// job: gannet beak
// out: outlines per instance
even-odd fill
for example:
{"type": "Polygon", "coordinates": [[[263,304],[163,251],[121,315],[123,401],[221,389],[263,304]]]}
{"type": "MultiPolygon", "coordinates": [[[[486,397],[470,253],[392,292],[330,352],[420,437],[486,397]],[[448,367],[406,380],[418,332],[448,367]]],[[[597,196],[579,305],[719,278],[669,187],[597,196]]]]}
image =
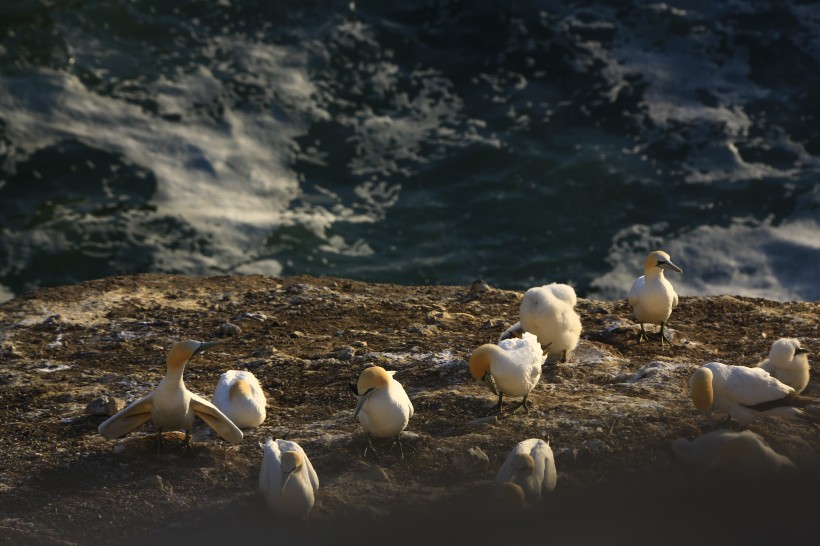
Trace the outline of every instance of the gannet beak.
{"type": "Polygon", "coordinates": [[[197,354],[206,349],[213,346],[218,345],[224,343],[221,341],[214,341],[210,342],[201,342],[200,346],[195,350],[192,356],[192,357],[197,354]]]}
{"type": "Polygon", "coordinates": [[[683,273],[682,269],[681,269],[670,261],[662,260],[658,261],[658,262],[657,266],[663,269],[667,269],[675,271],[679,273],[683,273]]]}
{"type": "Polygon", "coordinates": [[[358,402],[353,415],[353,419],[356,419],[364,404],[372,393],[374,391],[375,387],[369,389],[363,394],[359,398],[358,402]]]}
{"type": "Polygon", "coordinates": [[[295,470],[295,467],[294,469],[284,475],[283,478],[281,490],[281,493],[284,494],[284,491],[287,484],[291,476],[295,470]]]}
{"type": "Polygon", "coordinates": [[[484,376],[483,379],[487,384],[491,391],[494,395],[498,395],[498,393],[494,378],[493,377],[488,371],[484,376]]]}
{"type": "Polygon", "coordinates": [[[795,355],[802,354],[810,354],[808,350],[804,348],[796,348],[795,351],[795,355]]]}

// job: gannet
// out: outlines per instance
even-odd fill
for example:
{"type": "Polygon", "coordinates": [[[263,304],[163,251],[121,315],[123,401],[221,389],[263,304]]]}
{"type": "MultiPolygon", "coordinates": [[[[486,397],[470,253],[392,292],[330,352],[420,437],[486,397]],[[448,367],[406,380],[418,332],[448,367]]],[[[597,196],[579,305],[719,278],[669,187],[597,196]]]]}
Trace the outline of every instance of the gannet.
{"type": "Polygon", "coordinates": [[[798,393],[802,392],[808,384],[810,377],[810,368],[807,356],[808,350],[801,348],[799,340],[791,338],[781,338],[772,345],[767,359],[757,365],[763,369],[783,383],[793,388],[798,393]]]}
{"type": "Polygon", "coordinates": [[[528,332],[536,335],[541,346],[555,353],[562,353],[562,362],[567,362],[567,353],[577,347],[582,329],[582,325],[578,314],[574,309],[577,299],[574,289],[567,284],[552,283],[552,284],[531,288],[524,295],[520,308],[520,321],[500,335],[499,341],[528,332]]]}
{"type": "Polygon", "coordinates": [[[251,372],[242,370],[229,370],[221,375],[212,398],[212,403],[218,408],[239,428],[250,428],[259,426],[266,418],[266,398],[257,379],[251,372]]]}
{"type": "Polygon", "coordinates": [[[492,499],[494,502],[495,508],[503,510],[514,511],[524,508],[526,503],[526,497],[523,489],[518,484],[507,481],[497,482],[492,492],[492,499]]]}
{"type": "Polygon", "coordinates": [[[700,436],[691,441],[679,437],[673,444],[673,451],[678,459],[686,465],[709,471],[717,470],[724,471],[730,469],[738,470],[744,473],[755,471],[776,474],[785,469],[796,470],[794,463],[786,457],[773,451],[758,434],[748,430],[737,432],[725,430],[717,430],[700,436]]]}
{"type": "Polygon", "coordinates": [[[477,348],[472,354],[469,360],[469,371],[475,379],[485,381],[492,392],[498,396],[498,403],[485,413],[502,412],[502,400],[504,394],[523,397],[522,401],[508,407],[512,412],[522,406],[527,413],[529,409],[527,401],[529,394],[539,381],[541,374],[541,366],[546,359],[535,335],[525,331],[522,337],[502,340],[498,345],[485,344],[477,348]]]}
{"type": "Polygon", "coordinates": [[[379,366],[373,366],[361,371],[356,387],[356,392],[359,398],[353,416],[354,420],[358,418],[366,434],[366,446],[364,452],[365,457],[368,449],[375,449],[371,442],[371,436],[382,438],[395,437],[393,445],[398,444],[403,458],[403,449],[400,440],[400,433],[407,427],[409,420],[414,414],[414,408],[404,389],[400,383],[393,378],[395,371],[387,371],[379,366]]]}
{"type": "Polygon", "coordinates": [[[513,482],[522,488],[528,501],[534,502],[540,501],[542,494],[549,494],[556,486],[557,476],[553,453],[548,443],[541,439],[533,438],[518,443],[513,449],[497,473],[496,482],[513,482]]]}
{"type": "Polygon", "coordinates": [[[310,461],[302,448],[295,442],[286,440],[269,438],[265,444],[260,444],[264,452],[259,478],[259,487],[265,497],[268,508],[277,516],[292,518],[305,518],[315,502],[315,494],[319,487],[318,477],[310,461]]]}
{"type": "Polygon", "coordinates": [[[820,400],[797,395],[794,389],[782,383],[761,368],[752,368],[741,366],[731,366],[716,362],[710,362],[696,370],[690,378],[689,384],[692,401],[697,409],[707,414],[711,423],[711,412],[715,409],[726,411],[744,427],[762,415],[769,415],[812,420],[813,419],[795,406],[819,403],[820,400]]]}
{"type": "Polygon", "coordinates": [[[153,420],[158,432],[158,449],[161,445],[161,435],[163,430],[182,430],[186,431],[185,450],[190,448],[191,431],[195,414],[227,441],[234,443],[240,443],[244,435],[219,409],[205,399],[189,391],[184,385],[183,374],[186,362],[203,350],[221,342],[201,342],[192,340],[175,343],[169,352],[166,361],[167,368],[165,376],[152,392],[134,402],[102,423],[98,429],[102,436],[113,439],[121,437],[149,420],[153,420]]]}
{"type": "Polygon", "coordinates": [[[678,305],[678,297],[671,284],[664,276],[664,270],[667,269],[682,273],[681,269],[670,261],[670,256],[664,251],[654,251],[647,256],[644,266],[644,275],[635,280],[628,296],[628,303],[632,307],[636,319],[640,324],[641,331],[639,341],[648,340],[647,334],[644,328],[644,322],[660,324],[660,334],[661,344],[665,341],[664,328],[673,308],[678,305]]]}

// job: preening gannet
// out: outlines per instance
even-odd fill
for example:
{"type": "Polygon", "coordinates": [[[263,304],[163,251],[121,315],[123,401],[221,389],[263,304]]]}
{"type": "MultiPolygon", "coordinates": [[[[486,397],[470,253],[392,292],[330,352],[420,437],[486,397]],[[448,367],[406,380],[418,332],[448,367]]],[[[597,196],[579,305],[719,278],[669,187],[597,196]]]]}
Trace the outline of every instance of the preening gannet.
{"type": "Polygon", "coordinates": [[[582,328],[580,318],[574,307],[578,301],[574,289],[566,284],[553,283],[548,285],[531,288],[524,295],[520,308],[520,321],[500,335],[499,342],[512,336],[527,332],[536,335],[540,345],[553,353],[562,353],[562,362],[567,362],[567,353],[577,348],[582,328]]]}
{"type": "Polygon", "coordinates": [[[763,369],[727,365],[711,361],[695,371],[689,381],[691,397],[696,408],[708,415],[711,423],[711,412],[715,409],[726,411],[744,427],[760,416],[769,415],[812,420],[812,418],[796,407],[820,402],[818,400],[797,395],[794,389],[780,382],[763,369]]]}
{"type": "Polygon", "coordinates": [[[548,443],[541,439],[533,438],[518,443],[513,449],[497,473],[496,482],[513,482],[522,488],[528,501],[535,502],[539,501],[543,494],[549,494],[556,486],[557,476],[553,453],[548,443]]]}
{"type": "Polygon", "coordinates": [[[502,340],[498,345],[485,344],[477,348],[472,354],[469,361],[469,371],[475,379],[485,381],[492,392],[498,396],[498,403],[489,410],[487,414],[502,410],[502,400],[504,394],[523,397],[522,402],[511,405],[509,409],[513,411],[523,406],[524,410],[528,412],[527,397],[539,381],[541,374],[541,366],[545,357],[535,335],[525,331],[522,337],[502,340]]]}
{"type": "Polygon", "coordinates": [[[251,372],[242,370],[229,370],[221,375],[212,398],[212,403],[218,408],[239,428],[245,428],[258,427],[266,418],[266,398],[257,379],[251,372]]]}
{"type": "Polygon", "coordinates": [[[725,430],[716,430],[698,437],[691,441],[679,437],[673,444],[673,451],[678,459],[686,465],[704,470],[737,471],[745,474],[761,472],[771,474],[778,474],[785,469],[796,470],[794,463],[786,457],[773,451],[758,434],[748,430],[737,432],[725,430]]]}
{"type": "Polygon", "coordinates": [[[494,507],[501,510],[514,511],[519,510],[524,508],[526,503],[526,497],[523,489],[518,484],[507,481],[497,482],[492,492],[492,499],[494,502],[494,507]]]}
{"type": "Polygon", "coordinates": [[[791,338],[781,338],[772,345],[768,357],[757,366],[763,369],[783,383],[793,388],[798,393],[802,392],[809,383],[810,375],[810,368],[806,349],[801,348],[799,340],[791,338]]]}
{"type": "Polygon", "coordinates": [[[167,368],[165,376],[152,392],[134,402],[101,424],[98,429],[102,436],[113,439],[121,437],[149,420],[153,421],[158,431],[158,448],[161,443],[162,430],[184,430],[186,434],[185,448],[190,448],[190,438],[195,414],[227,441],[234,443],[240,443],[244,434],[218,408],[203,398],[189,391],[184,385],[183,374],[186,362],[203,350],[221,342],[203,342],[189,340],[176,343],[169,352],[166,361],[167,368]]]}
{"type": "Polygon", "coordinates": [[[641,331],[639,341],[648,340],[647,334],[644,328],[644,323],[653,323],[660,324],[660,334],[661,344],[665,341],[664,328],[673,308],[678,305],[678,297],[671,284],[664,276],[664,270],[667,269],[682,273],[681,269],[670,261],[670,256],[664,251],[654,251],[647,256],[644,266],[644,275],[635,280],[628,296],[628,303],[632,307],[636,319],[640,324],[641,331]]]}
{"type": "Polygon", "coordinates": [[[401,384],[393,378],[395,371],[388,372],[383,367],[373,366],[362,371],[358,379],[356,389],[359,399],[353,415],[354,419],[358,418],[366,434],[366,446],[364,452],[365,457],[368,449],[374,449],[371,442],[371,436],[382,438],[395,437],[394,444],[398,444],[403,458],[403,449],[400,440],[400,434],[406,427],[410,419],[414,414],[413,406],[401,384]]]}
{"type": "Polygon", "coordinates": [[[276,516],[292,518],[302,518],[307,516],[315,501],[315,494],[319,487],[318,477],[310,461],[304,451],[296,442],[269,438],[265,444],[260,444],[264,452],[259,478],[259,486],[265,498],[268,507],[276,516]]]}

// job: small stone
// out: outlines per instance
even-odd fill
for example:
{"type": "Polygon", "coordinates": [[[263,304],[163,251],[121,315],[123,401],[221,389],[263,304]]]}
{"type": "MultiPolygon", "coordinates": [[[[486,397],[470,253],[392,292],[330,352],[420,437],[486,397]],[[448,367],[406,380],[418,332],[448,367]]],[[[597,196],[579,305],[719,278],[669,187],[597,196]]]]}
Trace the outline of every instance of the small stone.
{"type": "Polygon", "coordinates": [[[219,336],[224,337],[233,336],[237,335],[241,332],[241,328],[234,324],[226,322],[220,325],[217,332],[219,336]]]}
{"type": "Polygon", "coordinates": [[[489,459],[486,453],[478,447],[470,447],[465,451],[456,456],[453,462],[461,474],[471,474],[480,473],[486,471],[489,466],[489,459]]]}
{"type": "Polygon", "coordinates": [[[355,350],[352,346],[341,347],[335,354],[335,357],[341,360],[350,360],[355,354],[355,350]]]}
{"type": "Polygon", "coordinates": [[[305,333],[297,330],[293,330],[295,331],[291,332],[291,337],[298,338],[300,338],[305,337],[305,333]]]}
{"type": "Polygon", "coordinates": [[[163,479],[158,475],[154,475],[146,478],[139,482],[141,485],[147,488],[152,488],[162,490],[164,489],[163,479]]]}
{"type": "Polygon", "coordinates": [[[121,399],[108,395],[103,395],[90,401],[86,407],[86,414],[91,415],[95,415],[112,416],[125,407],[125,402],[121,399]]]}
{"type": "Polygon", "coordinates": [[[473,294],[482,294],[491,291],[492,289],[488,283],[481,279],[477,279],[471,284],[470,291],[473,294]]]}
{"type": "Polygon", "coordinates": [[[368,468],[358,473],[356,477],[359,480],[377,482],[389,482],[391,481],[384,469],[376,465],[373,465],[368,468]]]}

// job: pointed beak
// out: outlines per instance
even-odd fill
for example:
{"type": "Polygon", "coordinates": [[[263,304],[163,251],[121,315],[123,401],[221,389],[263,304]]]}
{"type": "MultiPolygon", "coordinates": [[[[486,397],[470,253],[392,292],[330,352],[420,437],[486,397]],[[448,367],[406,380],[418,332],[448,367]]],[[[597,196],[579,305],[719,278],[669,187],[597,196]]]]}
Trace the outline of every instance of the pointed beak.
{"type": "Polygon", "coordinates": [[[356,419],[363,406],[374,390],[374,388],[370,388],[365,393],[360,396],[355,410],[353,415],[353,419],[356,419]]]}
{"type": "Polygon", "coordinates": [[[491,373],[487,372],[484,376],[483,379],[490,389],[494,395],[498,395],[498,391],[496,386],[495,381],[491,373]]]}
{"type": "Polygon", "coordinates": [[[795,350],[795,355],[804,354],[810,354],[808,350],[804,348],[798,348],[796,349],[795,350]]]}
{"type": "Polygon", "coordinates": [[[283,495],[287,484],[292,475],[295,470],[295,468],[289,472],[286,473],[283,477],[281,491],[280,491],[283,495]]]}
{"type": "Polygon", "coordinates": [[[210,342],[201,342],[200,346],[195,350],[192,356],[192,357],[197,354],[208,348],[213,346],[222,344],[224,342],[220,341],[214,341],[210,342]]]}
{"type": "Polygon", "coordinates": [[[658,267],[669,270],[675,271],[679,273],[683,273],[682,269],[681,269],[670,261],[659,261],[658,263],[658,267]]]}

